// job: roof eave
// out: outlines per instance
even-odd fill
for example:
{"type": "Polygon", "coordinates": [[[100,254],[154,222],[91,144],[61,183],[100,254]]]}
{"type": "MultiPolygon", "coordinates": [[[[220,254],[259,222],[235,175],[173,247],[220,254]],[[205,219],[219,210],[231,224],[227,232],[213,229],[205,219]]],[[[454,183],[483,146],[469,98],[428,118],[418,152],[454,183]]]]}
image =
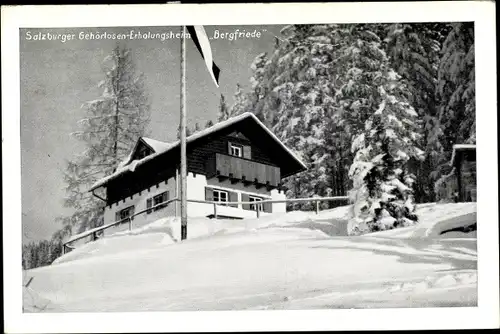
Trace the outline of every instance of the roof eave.
{"type": "Polygon", "coordinates": [[[290,176],[298,174],[308,170],[309,169],[304,166],[300,166],[302,167],[298,170],[285,174],[281,176],[282,180],[284,178],[290,177],[290,176]]]}

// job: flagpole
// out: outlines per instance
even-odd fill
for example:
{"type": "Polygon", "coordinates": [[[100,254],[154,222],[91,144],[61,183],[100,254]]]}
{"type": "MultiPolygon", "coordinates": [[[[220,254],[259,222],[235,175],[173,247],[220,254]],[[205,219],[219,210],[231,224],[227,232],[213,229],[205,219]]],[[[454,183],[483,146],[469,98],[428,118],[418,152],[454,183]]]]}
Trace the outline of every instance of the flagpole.
{"type": "Polygon", "coordinates": [[[180,212],[181,210],[181,240],[185,240],[187,237],[187,178],[186,139],[186,56],[185,33],[185,28],[184,24],[181,28],[181,52],[180,59],[181,69],[180,82],[181,82],[180,89],[180,138],[181,158],[180,175],[181,185],[180,189],[181,205],[180,212]]]}

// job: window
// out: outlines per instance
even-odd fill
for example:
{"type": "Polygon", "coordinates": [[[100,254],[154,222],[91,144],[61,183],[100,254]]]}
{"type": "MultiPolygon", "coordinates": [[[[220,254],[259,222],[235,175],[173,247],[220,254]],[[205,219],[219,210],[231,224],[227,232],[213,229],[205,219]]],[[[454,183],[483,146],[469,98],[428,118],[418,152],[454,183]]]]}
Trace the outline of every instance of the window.
{"type": "Polygon", "coordinates": [[[116,212],[116,218],[115,216],[116,221],[119,221],[124,220],[130,217],[134,214],[134,206],[129,206],[131,207],[128,207],[116,212]]]}
{"type": "MultiPolygon", "coordinates": [[[[257,204],[250,204],[250,210],[252,210],[256,211],[257,209],[257,207],[260,212],[263,212],[263,204],[261,203],[257,204]]],[[[249,196],[249,201],[252,202],[258,202],[264,200],[261,198],[253,196],[249,196]]]]}
{"type": "Polygon", "coordinates": [[[232,144],[231,142],[230,147],[230,153],[232,156],[241,157],[242,157],[243,147],[240,145],[232,144]]]}
{"type": "MultiPolygon", "coordinates": [[[[228,201],[229,196],[227,191],[218,190],[214,189],[213,192],[213,200],[214,202],[227,203],[228,201]]],[[[226,204],[221,204],[224,205],[228,205],[226,204]]]]}
{"type": "Polygon", "coordinates": [[[137,160],[140,160],[151,154],[151,150],[148,148],[144,146],[140,146],[142,147],[139,147],[135,156],[136,161],[137,160]]]}
{"type": "Polygon", "coordinates": [[[151,198],[147,199],[147,213],[149,214],[155,211],[161,210],[167,206],[167,204],[160,204],[169,200],[169,192],[167,191],[162,193],[151,198]]]}

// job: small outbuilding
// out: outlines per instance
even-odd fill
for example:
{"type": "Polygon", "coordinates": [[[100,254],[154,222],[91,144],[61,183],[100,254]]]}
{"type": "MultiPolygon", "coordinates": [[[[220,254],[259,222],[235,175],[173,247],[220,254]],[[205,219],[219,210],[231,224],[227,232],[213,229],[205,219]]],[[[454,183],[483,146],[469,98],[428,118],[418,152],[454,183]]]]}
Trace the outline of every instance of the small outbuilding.
{"type": "Polygon", "coordinates": [[[454,171],[456,179],[456,183],[457,189],[456,194],[458,202],[475,202],[476,200],[477,183],[476,176],[476,145],[472,144],[458,144],[453,146],[453,151],[450,163],[450,165],[454,167],[454,171]]]}

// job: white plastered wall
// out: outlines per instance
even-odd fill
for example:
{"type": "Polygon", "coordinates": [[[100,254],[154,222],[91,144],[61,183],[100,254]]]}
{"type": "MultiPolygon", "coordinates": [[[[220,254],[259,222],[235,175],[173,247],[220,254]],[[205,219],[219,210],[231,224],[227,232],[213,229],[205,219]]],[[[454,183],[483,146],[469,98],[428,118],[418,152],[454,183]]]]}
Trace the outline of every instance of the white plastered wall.
{"type": "MultiPolygon", "coordinates": [[[[151,198],[164,192],[169,190],[169,199],[176,198],[176,185],[175,178],[173,177],[168,180],[160,183],[133,195],[128,197],[125,199],[106,207],[104,213],[104,223],[107,224],[115,222],[115,218],[116,212],[128,207],[134,205],[134,212],[137,213],[143,210],[147,209],[147,199],[151,198]]],[[[160,210],[151,212],[150,214],[144,213],[137,216],[132,220],[132,227],[139,227],[164,217],[169,216],[174,216],[176,212],[175,202],[168,205],[168,206],[160,210]]],[[[111,228],[105,231],[106,234],[128,229],[128,223],[115,228],[111,228]]]]}
{"type": "MultiPolygon", "coordinates": [[[[272,212],[275,213],[285,213],[286,211],[286,203],[284,202],[282,203],[272,203],[272,212]]],[[[271,199],[274,200],[285,200],[286,198],[284,191],[278,191],[277,189],[273,189],[271,192],[271,199]]]]}
{"type": "MultiPolygon", "coordinates": [[[[284,192],[280,192],[276,189],[268,191],[264,188],[256,189],[254,186],[246,187],[241,183],[231,184],[228,180],[220,181],[216,178],[206,179],[205,175],[199,174],[194,174],[190,172],[187,177],[188,199],[205,200],[205,187],[230,191],[237,193],[238,202],[242,200],[242,193],[261,197],[266,199],[281,200],[286,198],[284,192]]],[[[107,206],[104,213],[105,225],[115,221],[115,213],[134,204],[134,213],[147,209],[146,200],[169,190],[169,199],[177,198],[178,190],[178,185],[174,176],[168,180],[155,185],[132,196],[113,204],[111,207],[107,206]]],[[[144,213],[137,216],[132,220],[132,227],[138,227],[167,216],[173,216],[180,215],[180,202],[168,204],[167,207],[149,214],[144,213]]],[[[242,218],[252,218],[256,217],[256,211],[244,210],[240,204],[237,208],[221,205],[217,205],[217,214],[221,216],[226,216],[242,218]]],[[[205,217],[214,214],[214,206],[211,204],[188,202],[188,217],[205,217]]],[[[282,213],[286,212],[286,203],[272,203],[272,213],[282,213]]],[[[123,225],[106,231],[107,235],[122,230],[128,229],[128,223],[123,225]]],[[[265,212],[259,212],[263,216],[270,214],[265,212]]]]}

